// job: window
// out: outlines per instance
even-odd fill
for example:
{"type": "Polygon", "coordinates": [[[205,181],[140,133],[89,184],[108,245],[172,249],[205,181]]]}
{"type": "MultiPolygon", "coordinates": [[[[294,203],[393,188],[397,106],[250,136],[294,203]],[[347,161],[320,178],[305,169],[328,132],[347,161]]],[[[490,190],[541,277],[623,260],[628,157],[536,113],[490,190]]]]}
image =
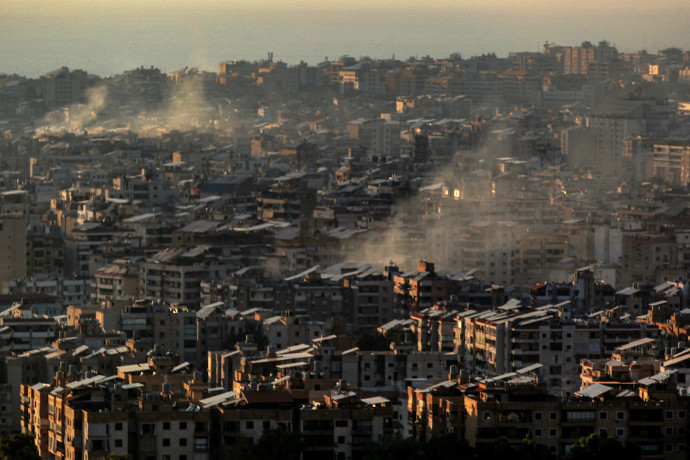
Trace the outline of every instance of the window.
{"type": "Polygon", "coordinates": [[[95,451],[105,450],[104,449],[104,441],[102,440],[92,440],[91,443],[91,448],[95,451]]]}
{"type": "Polygon", "coordinates": [[[184,447],[187,446],[187,438],[179,438],[179,445],[180,447],[184,447]]]}
{"type": "Polygon", "coordinates": [[[542,435],[542,429],[541,429],[538,428],[534,430],[534,436],[537,437],[541,437],[542,435]]]}
{"type": "Polygon", "coordinates": [[[179,429],[182,430],[186,430],[187,428],[187,423],[186,421],[183,421],[179,422],[179,429]]]}
{"type": "Polygon", "coordinates": [[[566,422],[570,423],[595,422],[595,411],[583,411],[567,411],[565,415],[566,422]]]}
{"type": "Polygon", "coordinates": [[[607,420],[607,412],[602,411],[602,413],[601,411],[599,415],[600,420],[607,420]]]}
{"type": "Polygon", "coordinates": [[[121,422],[116,422],[115,425],[115,430],[118,431],[122,431],[123,429],[123,423],[121,422]]]}
{"type": "Polygon", "coordinates": [[[678,410],[678,418],[681,419],[685,419],[686,415],[686,414],[684,410],[680,410],[679,412],[678,410]]]}
{"type": "Polygon", "coordinates": [[[264,421],[263,424],[263,429],[265,430],[269,430],[270,428],[270,421],[264,421]]]}
{"type": "Polygon", "coordinates": [[[254,427],[254,422],[252,421],[246,421],[245,425],[246,427],[246,429],[253,429],[254,427]]]}
{"type": "Polygon", "coordinates": [[[673,445],[669,443],[668,443],[666,444],[665,445],[665,449],[664,447],[665,452],[672,452],[673,450],[673,445]]]}
{"type": "Polygon", "coordinates": [[[169,447],[171,445],[170,440],[170,438],[164,438],[162,441],[163,446],[165,447],[169,447]]]}
{"type": "Polygon", "coordinates": [[[621,437],[623,437],[625,433],[625,432],[624,428],[617,428],[616,431],[616,436],[621,437]]]}
{"type": "Polygon", "coordinates": [[[427,368],[431,368],[433,367],[433,363],[432,362],[428,362],[427,364],[427,368]]]}
{"type": "Polygon", "coordinates": [[[170,430],[171,426],[171,423],[169,422],[163,422],[163,430],[170,430]]]}
{"type": "Polygon", "coordinates": [[[665,431],[666,436],[672,436],[673,434],[673,427],[667,427],[666,426],[665,431]]]}
{"type": "Polygon", "coordinates": [[[665,412],[665,418],[668,419],[673,419],[673,412],[672,410],[668,410],[666,411],[665,412]]]}
{"type": "Polygon", "coordinates": [[[116,448],[120,448],[123,447],[123,443],[122,439],[115,439],[114,444],[116,448]]]}
{"type": "Polygon", "coordinates": [[[537,421],[542,420],[542,416],[543,416],[542,412],[535,412],[534,415],[534,419],[537,421]]]}
{"type": "Polygon", "coordinates": [[[677,428],[677,434],[680,435],[685,435],[686,433],[686,428],[683,426],[677,428]]]}
{"type": "Polygon", "coordinates": [[[549,436],[552,437],[556,437],[557,435],[557,429],[555,428],[550,428],[549,431],[549,436]]]}
{"type": "Polygon", "coordinates": [[[624,412],[620,411],[618,411],[616,415],[616,419],[618,420],[622,420],[626,417],[625,416],[624,412]]]}
{"type": "Polygon", "coordinates": [[[142,434],[154,434],[155,432],[155,426],[154,424],[146,423],[144,425],[143,423],[141,428],[142,434]]]}
{"type": "Polygon", "coordinates": [[[550,412],[550,420],[557,420],[557,412],[550,412]]]}
{"type": "Polygon", "coordinates": [[[338,444],[345,444],[345,437],[343,436],[338,436],[337,440],[338,444]]]}
{"type": "Polygon", "coordinates": [[[336,420],[335,422],[335,426],[338,427],[347,427],[348,425],[348,420],[336,420]]]}

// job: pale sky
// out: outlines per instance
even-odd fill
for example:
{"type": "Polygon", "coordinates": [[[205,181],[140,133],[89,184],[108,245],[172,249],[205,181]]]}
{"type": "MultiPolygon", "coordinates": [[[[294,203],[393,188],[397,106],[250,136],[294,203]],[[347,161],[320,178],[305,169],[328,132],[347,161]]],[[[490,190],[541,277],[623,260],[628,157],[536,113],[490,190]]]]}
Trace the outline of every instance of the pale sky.
{"type": "Polygon", "coordinates": [[[455,51],[467,56],[493,51],[502,57],[511,51],[538,51],[545,40],[563,45],[576,45],[584,41],[610,40],[624,53],[646,48],[650,53],[669,45],[690,49],[690,0],[428,0],[423,2],[413,0],[0,0],[0,72],[38,76],[63,64],[101,75],[121,72],[140,65],[153,65],[170,72],[186,65],[215,71],[219,62],[231,59],[260,59],[273,50],[275,58],[292,64],[304,60],[313,65],[327,56],[331,59],[343,54],[381,58],[429,54],[434,57],[443,57],[455,51]]]}

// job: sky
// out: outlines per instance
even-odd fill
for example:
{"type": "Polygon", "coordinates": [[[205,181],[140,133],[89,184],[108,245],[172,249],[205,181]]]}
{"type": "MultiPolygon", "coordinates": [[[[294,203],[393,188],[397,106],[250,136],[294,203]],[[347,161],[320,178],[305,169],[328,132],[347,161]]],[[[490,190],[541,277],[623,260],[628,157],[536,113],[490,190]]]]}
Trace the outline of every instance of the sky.
{"type": "Polygon", "coordinates": [[[216,71],[218,63],[228,60],[265,58],[270,50],[276,59],[292,64],[305,61],[311,64],[345,55],[379,58],[421,56],[444,57],[456,51],[467,57],[492,51],[503,57],[511,51],[539,51],[545,41],[563,45],[577,45],[586,40],[614,42],[620,51],[631,52],[643,49],[652,52],[671,45],[690,50],[690,0],[481,0],[347,0],[0,0],[0,73],[15,73],[36,77],[63,65],[103,76],[142,66],[156,66],[167,73],[187,66],[216,71]]]}

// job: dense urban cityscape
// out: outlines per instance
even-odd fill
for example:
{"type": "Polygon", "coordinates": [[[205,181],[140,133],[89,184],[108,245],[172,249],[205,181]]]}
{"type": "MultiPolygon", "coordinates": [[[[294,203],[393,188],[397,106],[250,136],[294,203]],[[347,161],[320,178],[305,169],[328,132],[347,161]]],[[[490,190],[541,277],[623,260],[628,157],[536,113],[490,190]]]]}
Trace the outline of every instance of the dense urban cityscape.
{"type": "Polygon", "coordinates": [[[601,458],[586,450],[596,441],[636,459],[686,459],[690,449],[690,51],[672,47],[656,51],[621,52],[613,41],[543,44],[542,51],[496,55],[394,58],[349,57],[290,65],[273,58],[220,62],[217,73],[188,67],[169,74],[147,65],[103,77],[63,66],[38,78],[0,74],[0,434],[41,459],[147,459],[287,458],[316,459],[437,458],[447,445],[455,458],[578,458],[601,458]]]}

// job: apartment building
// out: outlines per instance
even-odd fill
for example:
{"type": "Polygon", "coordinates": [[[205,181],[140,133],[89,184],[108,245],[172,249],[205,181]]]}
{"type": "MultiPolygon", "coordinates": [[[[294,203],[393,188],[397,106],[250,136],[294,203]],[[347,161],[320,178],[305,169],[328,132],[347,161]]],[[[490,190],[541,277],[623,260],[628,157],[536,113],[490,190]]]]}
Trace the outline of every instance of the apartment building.
{"type": "Polygon", "coordinates": [[[277,350],[283,350],[295,345],[304,344],[310,344],[315,338],[330,336],[332,328],[330,323],[321,321],[311,321],[308,315],[289,315],[283,314],[264,319],[261,326],[264,334],[267,337],[269,344],[277,350]]]}
{"type": "Polygon", "coordinates": [[[360,118],[350,121],[346,126],[346,130],[352,140],[360,147],[371,153],[389,156],[399,154],[402,143],[401,138],[402,127],[399,123],[391,121],[387,121],[381,118],[373,119],[360,118]]]}
{"type": "MultiPolygon", "coordinates": [[[[95,315],[99,325],[103,331],[121,331],[126,337],[132,348],[136,350],[149,350],[159,345],[164,350],[181,356],[184,361],[196,362],[197,352],[198,329],[196,312],[183,307],[175,307],[164,303],[140,301],[132,304],[99,310],[95,315]]],[[[207,338],[212,341],[216,338],[215,334],[207,338]]]]}
{"type": "Polygon", "coordinates": [[[92,300],[97,304],[108,301],[112,301],[135,297],[138,293],[139,281],[138,265],[123,259],[118,259],[114,263],[99,270],[95,274],[95,282],[92,283],[91,292],[92,300]]]}
{"type": "Polygon", "coordinates": [[[556,456],[569,456],[572,445],[588,434],[608,433],[623,443],[636,446],[645,458],[662,459],[679,459],[687,457],[688,397],[678,393],[670,373],[661,373],[624,387],[595,384],[569,397],[559,398],[548,395],[544,386],[537,384],[537,377],[528,373],[518,374],[513,373],[491,381],[459,383],[455,380],[446,381],[421,389],[408,388],[410,421],[416,436],[422,438],[442,434],[453,433],[460,439],[464,439],[473,447],[489,446],[502,437],[517,448],[528,435],[535,442],[546,446],[556,456]]]}
{"type": "Polygon", "coordinates": [[[7,285],[10,281],[26,277],[27,273],[27,218],[23,216],[5,216],[0,219],[0,283],[7,285]]]}
{"type": "Polygon", "coordinates": [[[70,459],[103,457],[110,453],[124,455],[128,454],[141,459],[171,458],[209,459],[209,420],[210,414],[208,410],[187,410],[189,403],[165,392],[153,393],[142,393],[138,384],[105,384],[102,375],[69,383],[65,388],[44,384],[23,387],[23,421],[22,432],[33,436],[42,458],[61,458],[70,459]]]}
{"type": "Polygon", "coordinates": [[[311,410],[305,408],[300,411],[299,429],[303,434],[307,447],[303,455],[303,459],[321,459],[326,457],[340,459],[352,458],[363,454],[368,445],[386,435],[390,435],[394,433],[393,418],[393,408],[388,399],[379,397],[361,399],[355,392],[340,391],[325,395],[323,405],[316,406],[311,410]]]}
{"type": "Polygon", "coordinates": [[[56,338],[58,325],[54,319],[50,318],[35,316],[30,309],[22,309],[19,304],[11,309],[6,311],[0,319],[0,350],[7,352],[22,352],[30,350],[37,349],[47,346],[56,338]]]}
{"type": "Polygon", "coordinates": [[[588,115],[586,124],[588,128],[594,128],[594,147],[595,157],[601,164],[602,171],[616,173],[622,166],[622,161],[624,150],[624,140],[630,136],[645,134],[647,129],[647,119],[650,108],[645,102],[630,100],[610,100],[602,103],[591,110],[588,115]]]}
{"type": "Polygon", "coordinates": [[[218,257],[214,257],[207,246],[197,246],[192,248],[170,248],[159,252],[142,263],[139,278],[139,291],[142,296],[160,299],[173,305],[183,305],[194,308],[199,307],[201,300],[201,282],[217,279],[221,279],[225,276],[227,267],[218,257]]]}
{"type": "Polygon", "coordinates": [[[65,66],[48,73],[41,77],[41,81],[43,93],[43,98],[46,104],[53,106],[68,105],[83,102],[85,95],[85,91],[91,83],[87,72],[80,70],[71,70],[65,66]]]}
{"type": "Polygon", "coordinates": [[[474,314],[458,319],[456,336],[461,338],[462,344],[457,346],[464,352],[465,368],[473,374],[484,374],[494,375],[512,372],[523,367],[539,363],[545,366],[542,375],[550,393],[565,396],[571,395],[580,388],[580,379],[577,367],[582,358],[602,358],[610,355],[618,347],[637,339],[659,337],[660,330],[656,326],[642,323],[589,320],[568,320],[568,305],[551,305],[520,311],[519,306],[509,304],[497,310],[474,314]]]}
{"type": "MultiPolygon", "coordinates": [[[[50,296],[58,300],[61,306],[72,305],[87,305],[90,299],[91,283],[89,279],[72,279],[64,277],[61,273],[57,273],[30,278],[19,279],[9,282],[5,290],[9,295],[21,298],[31,299],[35,296],[50,296]]],[[[36,309],[36,314],[46,314],[53,315],[53,313],[44,309],[36,309]]]]}
{"type": "Polygon", "coordinates": [[[390,274],[393,275],[396,311],[396,314],[415,311],[426,308],[432,307],[435,303],[449,298],[452,291],[453,280],[445,276],[436,273],[434,263],[426,261],[420,261],[417,266],[417,270],[403,273],[398,271],[397,267],[392,266],[387,269],[390,274]]]}
{"type": "Polygon", "coordinates": [[[157,206],[161,206],[169,202],[173,197],[173,193],[165,188],[163,178],[154,174],[152,171],[143,169],[140,177],[123,176],[113,179],[113,187],[106,189],[106,199],[115,202],[118,200],[125,200],[131,202],[140,202],[146,208],[151,208],[157,206]]]}
{"type": "Polygon", "coordinates": [[[394,294],[393,283],[388,277],[378,273],[372,268],[349,279],[345,279],[343,285],[345,289],[350,288],[354,297],[353,308],[353,325],[356,330],[370,330],[375,328],[379,325],[388,322],[394,318],[394,294]]]}
{"type": "Polygon", "coordinates": [[[77,226],[70,231],[65,238],[64,242],[65,246],[64,275],[69,278],[86,278],[94,275],[96,271],[96,267],[91,265],[91,255],[99,250],[106,244],[119,240],[133,236],[133,232],[131,229],[111,226],[98,222],[88,222],[77,226]]]}
{"type": "Polygon", "coordinates": [[[690,143],[686,140],[679,139],[675,140],[669,139],[664,142],[654,143],[651,161],[651,165],[647,165],[646,177],[656,177],[662,179],[670,184],[674,186],[687,186],[690,182],[690,143]]]}

